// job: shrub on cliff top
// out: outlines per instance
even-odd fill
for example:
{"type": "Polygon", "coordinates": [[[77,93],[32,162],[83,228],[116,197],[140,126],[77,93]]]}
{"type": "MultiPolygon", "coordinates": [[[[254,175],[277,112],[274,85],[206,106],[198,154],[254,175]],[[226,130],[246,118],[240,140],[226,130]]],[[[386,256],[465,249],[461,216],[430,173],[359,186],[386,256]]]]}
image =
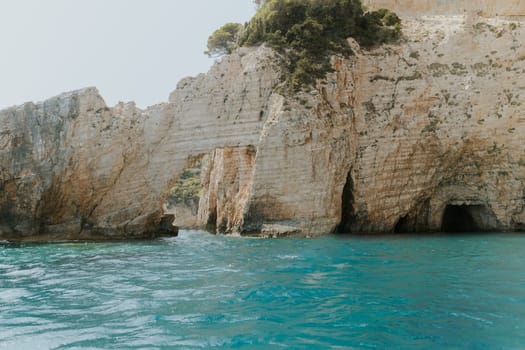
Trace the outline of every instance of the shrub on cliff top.
{"type": "Polygon", "coordinates": [[[237,46],[251,46],[265,43],[281,53],[286,59],[290,74],[287,78],[290,87],[294,89],[313,83],[316,79],[324,76],[330,68],[329,57],[335,54],[350,55],[351,51],[347,42],[347,37],[353,37],[362,47],[369,47],[398,39],[400,32],[400,19],[395,13],[384,9],[365,13],[359,0],[257,0],[258,10],[252,19],[237,33],[237,46]]]}
{"type": "Polygon", "coordinates": [[[220,28],[213,32],[208,39],[207,46],[208,49],[205,53],[209,56],[220,56],[226,54],[230,54],[235,48],[237,44],[238,39],[238,35],[242,29],[242,24],[236,23],[226,23],[220,28]]]}

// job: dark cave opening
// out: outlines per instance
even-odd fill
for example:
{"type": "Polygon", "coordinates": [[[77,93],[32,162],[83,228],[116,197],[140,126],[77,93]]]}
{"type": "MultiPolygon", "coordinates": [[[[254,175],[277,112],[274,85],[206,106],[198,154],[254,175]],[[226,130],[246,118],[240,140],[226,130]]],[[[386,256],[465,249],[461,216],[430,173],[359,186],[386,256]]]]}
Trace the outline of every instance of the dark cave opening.
{"type": "Polygon", "coordinates": [[[354,202],[354,198],[353,193],[354,187],[353,180],[351,174],[352,170],[350,169],[348,173],[347,178],[345,185],[343,189],[342,198],[342,203],[341,205],[342,209],[341,216],[341,220],[339,225],[336,230],[336,233],[351,233],[352,229],[351,226],[354,220],[355,216],[353,206],[354,202]]]}
{"type": "Polygon", "coordinates": [[[443,214],[441,230],[448,233],[457,232],[479,232],[495,230],[498,226],[497,219],[492,211],[484,205],[447,205],[443,214]]]}
{"type": "Polygon", "coordinates": [[[471,214],[468,206],[464,205],[459,206],[455,205],[448,205],[445,210],[443,215],[442,224],[442,232],[474,232],[479,230],[471,214]]]}
{"type": "Polygon", "coordinates": [[[396,224],[394,229],[394,233],[405,233],[410,232],[408,218],[408,216],[404,216],[400,218],[396,224]]]}
{"type": "Polygon", "coordinates": [[[217,208],[215,207],[211,209],[207,220],[205,230],[211,233],[216,233],[217,231],[217,208]]]}

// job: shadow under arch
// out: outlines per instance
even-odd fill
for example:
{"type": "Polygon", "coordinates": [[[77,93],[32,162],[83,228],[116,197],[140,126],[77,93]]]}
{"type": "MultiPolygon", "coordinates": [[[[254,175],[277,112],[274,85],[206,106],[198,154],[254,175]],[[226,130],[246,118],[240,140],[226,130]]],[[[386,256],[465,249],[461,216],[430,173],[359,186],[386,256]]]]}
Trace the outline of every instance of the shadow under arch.
{"type": "Polygon", "coordinates": [[[487,232],[496,230],[498,226],[498,222],[497,218],[493,212],[487,205],[477,204],[472,205],[464,204],[458,205],[450,204],[445,207],[442,218],[441,225],[441,231],[447,233],[487,232]]]}

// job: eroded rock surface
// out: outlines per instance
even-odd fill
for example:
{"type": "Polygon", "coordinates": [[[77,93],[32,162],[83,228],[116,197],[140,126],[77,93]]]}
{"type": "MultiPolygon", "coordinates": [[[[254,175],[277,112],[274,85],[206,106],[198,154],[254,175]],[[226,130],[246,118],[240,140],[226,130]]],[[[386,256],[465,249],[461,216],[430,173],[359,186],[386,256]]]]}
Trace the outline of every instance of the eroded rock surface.
{"type": "Polygon", "coordinates": [[[525,16],[525,3],[520,0],[478,0],[476,1],[468,0],[371,0],[363,0],[362,3],[367,7],[371,9],[378,9],[382,8],[395,9],[395,11],[403,16],[409,16],[418,17],[426,15],[453,15],[474,14],[486,17],[512,17],[525,16]]]}
{"type": "Polygon", "coordinates": [[[516,19],[487,18],[469,14],[404,19],[404,39],[399,43],[366,51],[351,42],[355,57],[333,59],[334,71],[314,89],[290,96],[277,93],[281,75],[279,55],[267,48],[242,49],[213,66],[209,73],[182,80],[167,103],[140,110],[130,103],[108,108],[94,88],[64,94],[39,104],[30,103],[0,111],[0,239],[68,239],[142,237],[162,232],[170,234],[172,217],[165,217],[162,209],[167,193],[186,168],[206,154],[208,159],[202,171],[203,189],[197,216],[198,225],[222,232],[271,236],[292,235],[320,235],[338,230],[344,232],[389,232],[454,230],[453,223],[464,217],[478,230],[525,230],[525,116],[522,105],[525,101],[525,72],[524,23],[516,19]]]}
{"type": "Polygon", "coordinates": [[[257,144],[265,118],[269,98],[279,78],[278,60],[270,49],[260,48],[245,50],[225,58],[207,74],[181,81],[177,89],[170,97],[170,102],[141,110],[132,103],[122,104],[108,108],[96,89],[90,88],[61,95],[39,104],[30,103],[0,111],[0,234],[0,238],[13,239],[74,239],[143,237],[167,232],[169,218],[163,218],[162,204],[170,188],[182,172],[189,159],[225,147],[240,147],[257,144]]]}

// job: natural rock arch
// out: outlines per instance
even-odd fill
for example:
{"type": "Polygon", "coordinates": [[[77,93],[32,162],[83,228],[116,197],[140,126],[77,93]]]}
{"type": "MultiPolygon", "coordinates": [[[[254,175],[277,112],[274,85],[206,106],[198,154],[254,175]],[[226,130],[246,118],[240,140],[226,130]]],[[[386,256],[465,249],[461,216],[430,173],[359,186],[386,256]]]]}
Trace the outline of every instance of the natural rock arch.
{"type": "Polygon", "coordinates": [[[347,59],[340,57],[332,59],[334,71],[309,91],[302,91],[292,96],[277,89],[282,73],[279,55],[267,47],[244,49],[224,57],[206,74],[182,80],[167,102],[142,110],[129,103],[108,107],[94,88],[67,93],[38,104],[30,103],[0,111],[0,239],[72,239],[144,237],[169,223],[169,217],[163,219],[162,203],[174,177],[183,172],[188,159],[202,153],[213,154],[213,164],[205,190],[207,215],[202,215],[222,233],[319,235],[334,231],[339,224],[348,232],[440,232],[446,206],[483,206],[489,220],[476,217],[477,209],[466,209],[477,227],[511,231],[525,228],[525,163],[522,136],[525,132],[523,113],[524,98],[519,89],[521,76],[516,73],[524,64],[507,42],[523,43],[525,26],[495,19],[488,28],[483,18],[440,18],[440,27],[433,21],[406,21],[406,39],[396,45],[365,50],[351,42],[354,55],[347,59]],[[477,24],[478,30],[463,30],[477,24]]]}

